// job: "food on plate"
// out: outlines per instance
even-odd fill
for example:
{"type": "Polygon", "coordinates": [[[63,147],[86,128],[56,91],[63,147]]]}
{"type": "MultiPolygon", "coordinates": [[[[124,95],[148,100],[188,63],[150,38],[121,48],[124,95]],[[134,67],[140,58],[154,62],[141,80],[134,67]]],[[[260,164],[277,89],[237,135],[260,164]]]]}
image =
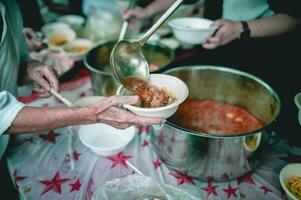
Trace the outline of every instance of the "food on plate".
{"type": "MultiPolygon", "coordinates": [[[[169,120],[171,122],[177,125],[190,130],[211,134],[224,134],[228,135],[235,134],[239,134],[249,132],[261,128],[264,124],[249,112],[243,108],[238,106],[231,105],[226,103],[213,100],[188,99],[182,103],[177,111],[169,120]]],[[[253,145],[253,140],[250,145],[253,145]]]]}
{"type": "Polygon", "coordinates": [[[49,42],[52,46],[59,47],[67,43],[68,41],[69,43],[69,40],[67,36],[65,35],[57,35],[55,36],[50,39],[49,38],[49,42]]]}
{"type": "Polygon", "coordinates": [[[148,85],[145,81],[138,78],[133,77],[126,79],[125,83],[127,87],[128,88],[132,88],[132,89],[136,95],[137,94],[141,99],[140,107],[147,108],[152,108],[163,107],[168,105],[176,101],[176,99],[173,94],[172,94],[168,91],[164,87],[160,88],[156,86],[152,85],[148,85]]]}
{"type": "Polygon", "coordinates": [[[301,200],[301,177],[297,176],[292,176],[294,177],[291,177],[285,180],[285,185],[288,190],[297,198],[301,200]]]}
{"type": "Polygon", "coordinates": [[[89,46],[85,45],[70,45],[70,46],[65,48],[65,51],[69,53],[80,53],[87,52],[90,48],[89,46]]]}

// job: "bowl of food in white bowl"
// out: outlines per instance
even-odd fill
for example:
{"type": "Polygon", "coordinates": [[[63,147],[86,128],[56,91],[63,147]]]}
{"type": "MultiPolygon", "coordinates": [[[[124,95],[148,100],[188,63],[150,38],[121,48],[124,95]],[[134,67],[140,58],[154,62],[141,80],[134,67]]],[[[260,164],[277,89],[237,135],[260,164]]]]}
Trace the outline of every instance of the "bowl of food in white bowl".
{"type": "MultiPolygon", "coordinates": [[[[137,132],[137,129],[134,125],[126,129],[120,130],[106,124],[98,123],[97,124],[85,125],[81,125],[79,128],[79,138],[81,142],[91,150],[91,151],[100,156],[106,156],[113,155],[119,152],[124,150],[127,146],[134,138],[137,132]]],[[[72,104],[72,107],[82,107],[94,104],[106,97],[98,96],[93,96],[91,97],[85,97],[78,100],[72,104]]]]}
{"type": "Polygon", "coordinates": [[[194,45],[203,44],[209,37],[213,35],[217,28],[218,27],[213,27],[210,25],[214,22],[213,21],[208,19],[191,17],[186,17],[182,18],[178,18],[171,20],[168,24],[171,28],[176,39],[180,41],[183,44],[190,45],[194,45]]]}
{"type": "Polygon", "coordinates": [[[48,35],[48,37],[46,37],[46,40],[50,48],[55,49],[60,49],[65,45],[75,40],[76,38],[76,34],[74,30],[70,29],[58,29],[60,30],[56,30],[48,35]]]}
{"type": "Polygon", "coordinates": [[[63,30],[67,29],[71,29],[71,27],[67,24],[59,22],[52,22],[54,23],[49,23],[44,25],[41,29],[41,30],[43,34],[46,38],[50,35],[55,31],[65,29],[63,30]]]}
{"type": "MultiPolygon", "coordinates": [[[[177,110],[180,104],[187,98],[189,91],[187,85],[183,81],[176,77],[168,75],[162,74],[150,74],[150,78],[147,85],[145,89],[145,95],[142,99],[141,102],[136,105],[122,105],[127,109],[137,115],[148,117],[158,117],[167,118],[173,115],[177,110]]],[[[116,95],[129,95],[134,94],[128,90],[122,85],[117,89],[116,95]]]]}
{"type": "Polygon", "coordinates": [[[93,44],[90,40],[81,38],[77,39],[76,39],[66,44],[62,47],[63,51],[72,59],[76,61],[82,60],[87,53],[89,51],[93,48],[93,44]]]}
{"type": "Polygon", "coordinates": [[[301,198],[301,163],[291,163],[287,165],[281,170],[279,177],[280,183],[287,196],[288,199],[291,200],[300,200],[301,198]]]}

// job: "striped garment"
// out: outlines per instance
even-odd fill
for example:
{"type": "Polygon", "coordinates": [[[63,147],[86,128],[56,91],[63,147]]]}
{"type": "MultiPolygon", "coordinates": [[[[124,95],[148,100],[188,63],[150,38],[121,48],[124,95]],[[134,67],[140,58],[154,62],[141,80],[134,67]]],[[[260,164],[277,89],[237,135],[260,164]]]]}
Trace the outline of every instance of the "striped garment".
{"type": "Polygon", "coordinates": [[[271,9],[268,3],[268,0],[223,0],[223,13],[222,17],[223,19],[227,19],[235,21],[240,21],[244,20],[245,21],[259,18],[273,15],[274,13],[271,9]]]}

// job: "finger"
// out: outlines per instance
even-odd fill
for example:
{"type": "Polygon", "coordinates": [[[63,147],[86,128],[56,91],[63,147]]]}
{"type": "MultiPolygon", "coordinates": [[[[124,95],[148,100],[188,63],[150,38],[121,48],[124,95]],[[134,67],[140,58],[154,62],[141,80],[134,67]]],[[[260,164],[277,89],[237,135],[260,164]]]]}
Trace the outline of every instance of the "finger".
{"type": "Polygon", "coordinates": [[[219,43],[219,38],[213,37],[209,38],[208,39],[202,46],[207,49],[213,49],[217,47],[219,43]]]}
{"type": "Polygon", "coordinates": [[[123,14],[123,20],[128,20],[131,16],[131,11],[130,10],[126,10],[123,14]]]}
{"type": "Polygon", "coordinates": [[[51,87],[52,88],[56,91],[59,91],[59,84],[57,79],[51,67],[48,66],[46,69],[45,74],[44,72],[45,77],[49,83],[51,87]]]}
{"type": "Polygon", "coordinates": [[[115,121],[105,120],[99,120],[99,123],[107,124],[108,125],[118,129],[125,129],[131,126],[129,125],[131,124],[126,123],[114,122],[115,121]]]}
{"type": "Polygon", "coordinates": [[[161,124],[166,120],[163,118],[147,117],[143,117],[129,113],[127,119],[128,117],[128,122],[133,123],[139,125],[150,125],[161,124]]]}
{"type": "Polygon", "coordinates": [[[94,105],[91,106],[97,106],[98,111],[99,113],[104,111],[113,106],[117,106],[121,105],[128,104],[132,105],[137,103],[139,101],[139,97],[137,96],[114,96],[107,98],[103,100],[102,100],[94,105]]]}
{"type": "Polygon", "coordinates": [[[43,88],[48,91],[50,91],[50,86],[48,82],[44,79],[43,75],[39,72],[35,72],[32,76],[32,79],[43,88]]]}
{"type": "Polygon", "coordinates": [[[51,96],[51,93],[47,91],[45,91],[43,92],[38,94],[39,97],[44,98],[51,96]]]}
{"type": "Polygon", "coordinates": [[[225,21],[223,20],[216,20],[209,26],[212,27],[220,27],[224,25],[225,23],[225,21]]]}

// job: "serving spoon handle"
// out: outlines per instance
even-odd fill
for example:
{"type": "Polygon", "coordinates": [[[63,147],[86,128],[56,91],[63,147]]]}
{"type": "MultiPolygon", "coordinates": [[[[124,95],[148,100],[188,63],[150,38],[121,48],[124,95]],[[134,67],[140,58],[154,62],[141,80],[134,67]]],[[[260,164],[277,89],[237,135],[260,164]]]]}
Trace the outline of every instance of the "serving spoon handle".
{"type": "Polygon", "coordinates": [[[184,0],[178,0],[162,15],[156,22],[142,37],[138,42],[139,42],[142,47],[147,41],[161,26],[168,18],[180,5],[183,1],[184,0]]]}

